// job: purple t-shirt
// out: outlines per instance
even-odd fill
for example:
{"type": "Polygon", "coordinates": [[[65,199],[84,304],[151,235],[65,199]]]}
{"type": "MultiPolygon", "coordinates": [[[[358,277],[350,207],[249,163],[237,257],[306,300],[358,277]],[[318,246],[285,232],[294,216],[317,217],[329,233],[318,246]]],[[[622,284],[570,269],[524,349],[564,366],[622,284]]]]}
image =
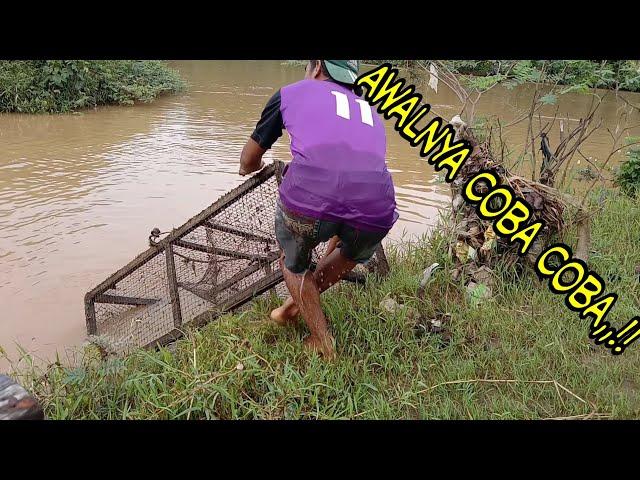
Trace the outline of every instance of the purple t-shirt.
{"type": "MultiPolygon", "coordinates": [[[[347,88],[332,81],[305,80],[281,88],[279,95],[279,114],[291,140],[292,160],[280,187],[280,200],[287,209],[309,217],[343,223],[362,230],[381,231],[390,229],[397,219],[394,185],[385,163],[386,139],[383,121],[370,105],[347,88]]],[[[263,137],[268,135],[257,133],[262,130],[268,130],[266,121],[262,118],[252,138],[266,148],[263,137]]],[[[268,103],[263,118],[270,108],[268,103]]]]}

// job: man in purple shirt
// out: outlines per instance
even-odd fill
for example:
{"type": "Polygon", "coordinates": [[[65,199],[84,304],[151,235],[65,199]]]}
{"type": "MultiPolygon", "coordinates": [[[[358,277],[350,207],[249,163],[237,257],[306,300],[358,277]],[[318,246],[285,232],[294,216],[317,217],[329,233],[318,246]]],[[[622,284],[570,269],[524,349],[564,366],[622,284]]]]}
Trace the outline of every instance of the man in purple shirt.
{"type": "Polygon", "coordinates": [[[283,254],[280,261],[284,279],[292,296],[271,313],[271,319],[281,325],[291,324],[301,313],[311,333],[304,341],[304,345],[331,359],[334,355],[334,340],[329,331],[320,304],[320,293],[338,281],[359,263],[368,261],[398,218],[393,182],[385,164],[386,136],[382,119],[367,102],[354,92],[359,65],[358,60],[311,60],[305,68],[305,79],[280,89],[269,100],[253,133],[242,151],[240,163],[240,176],[260,170],[264,166],[262,156],[282,134],[285,127],[291,139],[292,160],[288,167],[280,188],[276,212],[276,236],[283,254]],[[341,240],[337,249],[330,248],[313,273],[309,272],[312,249],[320,243],[335,238],[341,240]]]}

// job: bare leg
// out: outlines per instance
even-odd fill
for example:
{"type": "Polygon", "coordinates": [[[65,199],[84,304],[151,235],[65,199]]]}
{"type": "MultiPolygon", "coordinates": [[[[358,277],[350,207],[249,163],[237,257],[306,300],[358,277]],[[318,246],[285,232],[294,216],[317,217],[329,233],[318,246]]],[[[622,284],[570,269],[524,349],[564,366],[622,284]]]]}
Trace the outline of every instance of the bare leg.
{"type": "Polygon", "coordinates": [[[336,249],[322,259],[319,263],[314,273],[314,277],[321,293],[323,292],[336,283],[352,270],[357,264],[356,262],[347,258],[341,254],[340,250],[336,249]]]}
{"type": "Polygon", "coordinates": [[[327,248],[323,257],[324,258],[330,255],[335,249],[340,238],[336,235],[331,238],[328,243],[327,248]]]}
{"type": "MultiPolygon", "coordinates": [[[[299,309],[290,295],[281,306],[273,310],[270,316],[273,321],[282,326],[284,326],[297,323],[299,314],[299,309]]],[[[320,263],[334,251],[340,238],[335,234],[329,241],[324,255],[320,263]]],[[[316,276],[316,281],[319,285],[321,293],[323,291],[327,288],[322,289],[316,276]]]]}
{"type": "MultiPolygon", "coordinates": [[[[335,249],[335,242],[330,252],[321,259],[313,275],[320,294],[336,283],[355,267],[356,262],[348,259],[342,255],[340,251],[335,249]]],[[[272,320],[281,325],[284,325],[295,322],[300,312],[298,306],[292,297],[288,297],[282,306],[277,308],[272,311],[271,316],[272,320]]]]}
{"type": "Polygon", "coordinates": [[[281,256],[280,263],[285,282],[295,303],[299,306],[300,311],[310,331],[310,336],[305,339],[304,343],[306,347],[319,352],[327,359],[333,358],[335,354],[333,346],[333,338],[328,330],[326,321],[320,305],[320,294],[315,280],[311,272],[305,270],[304,274],[294,274],[287,269],[281,256]]]}

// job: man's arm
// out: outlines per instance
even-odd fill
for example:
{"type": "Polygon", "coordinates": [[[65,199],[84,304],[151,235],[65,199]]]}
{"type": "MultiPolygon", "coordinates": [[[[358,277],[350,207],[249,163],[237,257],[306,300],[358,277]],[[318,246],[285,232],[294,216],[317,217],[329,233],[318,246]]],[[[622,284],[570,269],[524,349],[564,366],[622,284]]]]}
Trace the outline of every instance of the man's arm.
{"type": "Polygon", "coordinates": [[[267,150],[261,147],[253,138],[249,138],[242,151],[240,161],[240,166],[239,175],[244,176],[254,172],[260,170],[265,166],[262,157],[267,150]]]}
{"type": "Polygon", "coordinates": [[[262,158],[264,154],[282,134],[282,130],[284,126],[282,116],[280,110],[280,90],[278,90],[270,99],[267,103],[253,133],[245,145],[241,154],[239,174],[243,176],[262,169],[264,165],[262,158]]]}

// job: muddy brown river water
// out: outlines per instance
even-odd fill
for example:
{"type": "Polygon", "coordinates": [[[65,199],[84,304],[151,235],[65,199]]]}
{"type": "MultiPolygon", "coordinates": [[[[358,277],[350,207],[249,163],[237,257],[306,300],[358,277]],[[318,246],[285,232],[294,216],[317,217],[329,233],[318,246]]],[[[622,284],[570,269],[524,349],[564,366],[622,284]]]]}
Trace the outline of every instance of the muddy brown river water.
{"type": "MultiPolygon", "coordinates": [[[[167,232],[216,200],[220,195],[244,181],[237,175],[239,154],[267,99],[281,86],[303,77],[303,67],[286,65],[278,61],[171,61],[190,85],[183,94],[164,97],[152,103],[126,107],[106,107],[65,115],[36,115],[0,114],[0,345],[15,360],[18,344],[36,357],[51,359],[56,350],[64,357],[65,349],[79,346],[86,337],[82,295],[147,247],[147,238],[153,226],[167,232]]],[[[388,164],[395,182],[400,219],[392,233],[390,242],[425,232],[436,222],[438,210],[449,202],[448,186],[439,182],[437,173],[394,130],[388,121],[388,164]]],[[[525,86],[510,90],[495,87],[481,99],[478,115],[499,115],[504,124],[516,118],[529,106],[533,87],[525,86]]],[[[449,119],[460,108],[455,96],[441,84],[437,94],[429,90],[425,98],[435,111],[449,119]]],[[[575,123],[587,110],[588,100],[584,95],[572,94],[561,97],[557,113],[575,123]]],[[[590,138],[583,152],[595,162],[604,160],[610,149],[610,136],[604,127],[590,138]]],[[[609,95],[598,112],[605,126],[614,130],[624,104],[609,95]]],[[[504,135],[514,149],[522,148],[526,134],[524,122],[507,130],[504,135]]],[[[266,156],[266,160],[290,158],[286,134],[266,156]]],[[[554,116],[556,106],[548,106],[541,112],[542,118],[554,116]]],[[[640,105],[640,95],[624,94],[631,101],[640,105]]],[[[640,123],[634,112],[630,124],[640,123]]],[[[6,369],[6,360],[0,360],[0,370],[6,369]]],[[[550,136],[554,146],[557,132],[550,136]]],[[[628,134],[640,135],[637,128],[628,134]]]]}

